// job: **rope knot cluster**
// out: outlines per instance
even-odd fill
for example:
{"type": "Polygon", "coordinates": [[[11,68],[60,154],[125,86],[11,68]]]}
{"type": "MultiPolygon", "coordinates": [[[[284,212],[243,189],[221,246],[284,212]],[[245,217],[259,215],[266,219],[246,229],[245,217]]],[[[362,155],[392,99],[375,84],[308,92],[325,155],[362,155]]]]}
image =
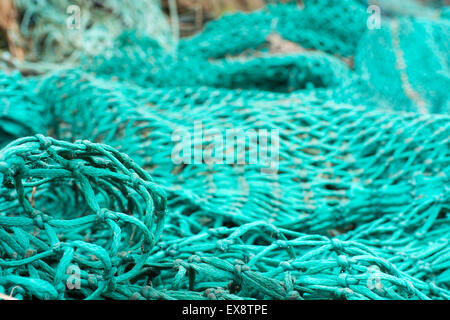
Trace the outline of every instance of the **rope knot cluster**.
{"type": "Polygon", "coordinates": [[[0,276],[20,277],[28,290],[40,290],[34,282],[27,281],[24,271],[28,265],[45,276],[40,281],[54,286],[60,298],[82,293],[87,298],[95,298],[116,290],[135,275],[149,256],[152,248],[161,235],[164,217],[161,213],[166,212],[164,195],[158,193],[147,172],[110,147],[85,141],[74,143],[60,141],[41,135],[17,140],[0,151],[1,173],[4,179],[10,175],[14,178],[14,197],[7,201],[17,204],[9,215],[0,219],[0,230],[6,238],[0,245],[0,251],[5,252],[0,268],[0,276]],[[11,264],[17,257],[8,253],[11,243],[15,243],[20,252],[33,252],[32,256],[14,263],[14,267],[2,270],[2,264],[11,264]],[[47,199],[48,192],[58,194],[62,190],[74,203],[59,203],[56,198],[53,203],[47,199]],[[81,290],[68,290],[68,269],[77,271],[72,274],[75,284],[88,283],[88,287],[81,290]],[[22,222],[18,233],[16,219],[20,218],[22,222]],[[121,254],[126,249],[126,257],[121,254]],[[159,213],[155,214],[157,204],[159,213]]]}

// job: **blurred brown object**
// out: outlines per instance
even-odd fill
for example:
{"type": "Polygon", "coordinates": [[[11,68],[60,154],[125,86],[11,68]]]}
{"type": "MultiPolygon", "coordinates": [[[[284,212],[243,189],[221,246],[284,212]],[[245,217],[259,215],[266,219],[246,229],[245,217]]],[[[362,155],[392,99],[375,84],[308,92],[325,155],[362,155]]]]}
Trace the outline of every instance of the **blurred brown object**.
{"type": "Polygon", "coordinates": [[[7,29],[14,21],[16,17],[16,12],[13,4],[13,0],[4,0],[0,2],[0,27],[4,29],[7,29]]]}
{"type": "MultiPolygon", "coordinates": [[[[215,19],[228,12],[243,11],[250,11],[258,9],[265,5],[265,0],[176,0],[180,30],[180,36],[189,36],[201,30],[206,22],[215,19]]],[[[164,0],[162,3],[163,10],[169,15],[169,0],[164,0]]]]}
{"type": "Polygon", "coordinates": [[[287,40],[283,39],[278,33],[273,33],[268,36],[267,35],[266,41],[268,42],[269,46],[269,52],[272,54],[281,54],[302,53],[307,51],[311,51],[313,50],[308,50],[302,47],[298,44],[294,42],[287,40]]]}
{"type": "Polygon", "coordinates": [[[249,11],[254,10],[260,8],[265,5],[265,0],[178,0],[177,4],[179,7],[179,12],[187,11],[190,9],[196,9],[200,8],[204,12],[213,17],[216,18],[225,12],[242,11],[249,11]]]}
{"type": "Polygon", "coordinates": [[[2,0],[0,3],[0,28],[5,32],[7,40],[8,46],[9,51],[13,57],[23,61],[25,54],[24,49],[18,44],[21,42],[21,38],[17,21],[17,12],[14,5],[13,0],[2,0]]]}

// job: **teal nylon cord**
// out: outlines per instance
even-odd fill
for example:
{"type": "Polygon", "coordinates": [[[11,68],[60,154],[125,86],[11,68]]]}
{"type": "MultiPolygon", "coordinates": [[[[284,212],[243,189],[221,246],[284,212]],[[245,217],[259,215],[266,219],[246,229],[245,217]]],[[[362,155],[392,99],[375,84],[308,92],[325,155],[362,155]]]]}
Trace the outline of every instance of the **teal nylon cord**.
{"type": "MultiPolygon", "coordinates": [[[[255,12],[227,15],[208,24],[202,33],[179,41],[175,56],[158,37],[143,36],[141,25],[122,30],[111,40],[115,44],[95,56],[82,51],[79,65],[31,77],[0,71],[0,293],[16,299],[227,299],[316,299],[381,300],[450,299],[450,156],[449,37],[450,27],[445,9],[431,4],[427,16],[413,5],[406,15],[394,14],[384,19],[380,29],[367,30],[367,1],[352,1],[304,0],[304,9],[293,4],[271,4],[255,12]],[[278,145],[277,169],[269,172],[263,163],[175,163],[172,156],[177,144],[172,135],[178,130],[193,135],[200,125],[204,135],[202,143],[188,145],[192,161],[196,150],[205,151],[211,144],[226,161],[227,145],[216,145],[208,130],[279,130],[278,142],[270,137],[268,142],[278,145]],[[269,36],[276,34],[297,47],[292,53],[275,52],[269,36]]],[[[246,161],[263,149],[261,140],[246,139],[240,154],[246,161]]],[[[52,51],[60,59],[57,43],[41,51],[36,47],[32,54],[39,61],[49,61],[52,51]]],[[[30,7],[26,24],[41,14],[37,7],[30,7]]],[[[45,35],[32,25],[21,25],[32,34],[45,35]]]]}

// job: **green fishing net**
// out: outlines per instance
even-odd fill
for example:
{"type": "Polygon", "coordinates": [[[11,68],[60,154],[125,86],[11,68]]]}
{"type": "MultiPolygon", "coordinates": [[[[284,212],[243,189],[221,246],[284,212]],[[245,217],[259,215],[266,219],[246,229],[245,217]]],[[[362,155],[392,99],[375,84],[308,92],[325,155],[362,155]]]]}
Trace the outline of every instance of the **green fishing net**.
{"type": "Polygon", "coordinates": [[[84,54],[77,68],[57,70],[32,78],[14,74],[0,73],[0,179],[0,293],[19,299],[450,299],[450,176],[449,21],[437,1],[425,8],[434,14],[416,14],[416,6],[402,15],[393,7],[384,14],[379,28],[367,28],[369,2],[353,0],[338,1],[306,0],[302,3],[270,4],[256,12],[227,15],[207,25],[202,33],[179,41],[176,50],[168,50],[158,40],[131,29],[114,38],[114,44],[97,55],[84,54]]]}
{"type": "Polygon", "coordinates": [[[13,0],[20,19],[20,33],[23,41],[17,45],[27,47],[27,61],[42,61],[56,63],[69,63],[74,62],[83,54],[90,56],[100,54],[103,49],[111,45],[111,41],[127,28],[133,28],[139,32],[147,35],[166,46],[170,45],[170,29],[160,9],[156,0],[143,0],[139,1],[121,0],[108,0],[104,1],[82,0],[69,1],[65,0],[41,0],[37,1],[19,0],[13,0]]]}

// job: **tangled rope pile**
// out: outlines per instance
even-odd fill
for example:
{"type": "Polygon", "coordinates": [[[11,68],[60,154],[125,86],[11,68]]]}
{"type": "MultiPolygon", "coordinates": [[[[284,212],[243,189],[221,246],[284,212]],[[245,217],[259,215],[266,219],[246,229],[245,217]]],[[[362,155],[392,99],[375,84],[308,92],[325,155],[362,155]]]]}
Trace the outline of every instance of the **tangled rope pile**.
{"type": "Polygon", "coordinates": [[[126,0],[112,0],[102,1],[80,0],[73,1],[61,0],[28,1],[24,0],[13,0],[20,17],[20,37],[17,41],[16,45],[27,49],[27,61],[43,61],[51,63],[73,63],[79,58],[80,54],[92,55],[101,53],[104,48],[110,46],[112,40],[127,28],[134,28],[137,32],[149,35],[168,47],[171,41],[169,27],[155,0],[143,0],[138,2],[126,0]],[[154,22],[149,25],[148,21],[154,22]]]}
{"type": "Polygon", "coordinates": [[[77,69],[59,70],[36,78],[0,73],[0,145],[6,145],[0,153],[0,293],[22,299],[450,299],[450,111],[448,55],[450,22],[443,13],[441,17],[385,17],[381,29],[367,30],[367,2],[354,0],[338,1],[306,0],[302,8],[293,3],[270,5],[254,13],[229,15],[209,24],[201,34],[179,42],[176,55],[164,49],[157,41],[130,30],[115,39],[116,45],[95,57],[86,56],[77,69]],[[236,131],[247,134],[235,150],[216,137],[235,138],[236,131]],[[296,52],[281,52],[287,44],[296,52]]]}
{"type": "Polygon", "coordinates": [[[150,176],[125,155],[108,146],[95,144],[88,141],[73,143],[58,141],[40,135],[33,137],[20,139],[10,144],[1,151],[0,170],[3,177],[4,197],[15,200],[4,203],[8,216],[1,216],[2,257],[0,264],[3,272],[0,282],[2,286],[17,285],[23,286],[25,290],[39,298],[64,298],[66,289],[67,269],[75,262],[80,268],[81,293],[88,298],[98,298],[101,294],[129,281],[141,272],[153,246],[162,233],[166,204],[164,193],[152,180],[150,176]],[[84,287],[88,284],[97,288],[93,289],[84,287]]]}

